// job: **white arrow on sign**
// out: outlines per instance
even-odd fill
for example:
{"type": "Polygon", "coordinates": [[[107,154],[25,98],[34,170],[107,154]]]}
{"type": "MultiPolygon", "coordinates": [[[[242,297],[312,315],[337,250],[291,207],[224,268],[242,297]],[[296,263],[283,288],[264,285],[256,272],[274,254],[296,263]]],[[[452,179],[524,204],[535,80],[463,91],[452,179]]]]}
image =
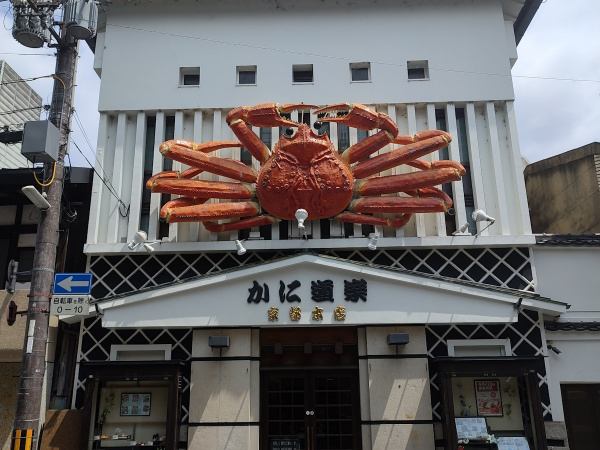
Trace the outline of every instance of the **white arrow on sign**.
{"type": "Polygon", "coordinates": [[[89,281],[73,281],[73,276],[70,276],[57,283],[57,285],[71,293],[71,287],[85,287],[89,286],[89,281]]]}

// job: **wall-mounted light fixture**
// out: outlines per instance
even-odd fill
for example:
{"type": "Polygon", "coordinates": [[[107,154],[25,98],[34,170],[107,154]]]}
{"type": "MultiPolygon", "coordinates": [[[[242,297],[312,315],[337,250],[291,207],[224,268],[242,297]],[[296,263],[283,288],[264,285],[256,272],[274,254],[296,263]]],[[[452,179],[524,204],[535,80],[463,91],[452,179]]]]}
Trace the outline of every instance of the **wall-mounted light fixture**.
{"type": "Polygon", "coordinates": [[[467,221],[466,223],[462,225],[459,229],[453,232],[452,235],[456,236],[458,235],[469,236],[472,234],[468,232],[469,225],[467,221]]]}
{"type": "Polygon", "coordinates": [[[478,209],[474,211],[473,210],[472,217],[477,223],[485,221],[489,222],[487,226],[486,226],[482,229],[475,235],[476,237],[480,235],[483,231],[491,226],[496,220],[496,219],[486,214],[483,210],[479,209],[478,209]]]}
{"type": "Polygon", "coordinates": [[[370,233],[369,236],[369,240],[367,246],[368,249],[371,250],[376,250],[377,246],[377,243],[379,235],[378,233],[370,233]]]}
{"type": "Polygon", "coordinates": [[[306,231],[305,227],[304,222],[308,217],[308,212],[304,209],[300,208],[295,212],[295,216],[298,222],[298,227],[300,234],[301,234],[306,237],[306,231]]]}
{"type": "Polygon", "coordinates": [[[396,352],[398,355],[398,346],[400,345],[404,345],[408,344],[410,340],[409,338],[409,334],[407,333],[390,333],[387,337],[387,342],[389,346],[394,345],[396,348],[396,352]]]}
{"type": "Polygon", "coordinates": [[[228,348],[230,345],[230,340],[229,336],[209,336],[208,344],[211,348],[215,349],[216,348],[222,349],[223,348],[228,348]]]}
{"type": "Polygon", "coordinates": [[[547,347],[548,350],[552,350],[557,355],[562,353],[562,351],[558,349],[558,348],[554,346],[550,343],[549,344],[548,342],[547,347]]]}
{"type": "Polygon", "coordinates": [[[247,250],[246,249],[243,245],[242,242],[242,240],[236,240],[235,243],[237,251],[237,254],[241,256],[241,255],[245,254],[247,250]]]}
{"type": "Polygon", "coordinates": [[[147,241],[147,234],[144,230],[139,230],[134,234],[133,239],[128,245],[128,248],[133,251],[137,249],[140,245],[144,248],[146,252],[151,253],[156,250],[151,245],[162,242],[160,241],[147,241]]]}
{"type": "Polygon", "coordinates": [[[50,208],[50,204],[47,200],[46,193],[40,193],[33,185],[23,186],[21,190],[25,196],[26,195],[31,202],[40,210],[45,211],[50,208]]]}

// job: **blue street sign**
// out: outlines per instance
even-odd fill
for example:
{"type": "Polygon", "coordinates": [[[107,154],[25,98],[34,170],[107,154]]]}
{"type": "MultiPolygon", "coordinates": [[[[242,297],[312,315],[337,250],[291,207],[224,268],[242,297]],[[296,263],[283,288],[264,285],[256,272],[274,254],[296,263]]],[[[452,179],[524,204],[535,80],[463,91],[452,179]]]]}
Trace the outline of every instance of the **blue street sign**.
{"type": "Polygon", "coordinates": [[[54,292],[53,290],[54,295],[61,295],[70,294],[74,295],[83,294],[91,294],[92,278],[92,273],[55,273],[54,292]]]}

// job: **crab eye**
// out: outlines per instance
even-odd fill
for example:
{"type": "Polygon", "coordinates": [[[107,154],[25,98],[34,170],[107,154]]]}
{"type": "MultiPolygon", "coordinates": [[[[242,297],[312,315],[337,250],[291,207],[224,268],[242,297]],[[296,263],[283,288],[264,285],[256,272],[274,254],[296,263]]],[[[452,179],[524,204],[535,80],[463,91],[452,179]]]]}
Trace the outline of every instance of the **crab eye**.
{"type": "Polygon", "coordinates": [[[323,125],[319,122],[315,122],[313,126],[315,130],[320,130],[320,129],[322,126],[323,125]]]}
{"type": "Polygon", "coordinates": [[[294,132],[294,129],[290,127],[289,127],[285,129],[285,135],[290,137],[293,136],[294,132]]]}

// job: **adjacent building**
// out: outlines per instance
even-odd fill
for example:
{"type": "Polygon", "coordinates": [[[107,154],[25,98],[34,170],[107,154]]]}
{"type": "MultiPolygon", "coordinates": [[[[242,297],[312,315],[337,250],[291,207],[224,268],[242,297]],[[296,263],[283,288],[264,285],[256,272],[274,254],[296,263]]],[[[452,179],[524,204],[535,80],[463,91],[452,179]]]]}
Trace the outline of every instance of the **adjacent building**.
{"type": "MultiPolygon", "coordinates": [[[[0,59],[0,132],[9,132],[22,131],[25,122],[39,120],[42,108],[42,99],[36,91],[25,81],[4,61],[0,59]]],[[[0,169],[4,168],[9,169],[23,168],[28,166],[27,160],[20,154],[20,142],[8,144],[0,142],[0,169]]]]}

